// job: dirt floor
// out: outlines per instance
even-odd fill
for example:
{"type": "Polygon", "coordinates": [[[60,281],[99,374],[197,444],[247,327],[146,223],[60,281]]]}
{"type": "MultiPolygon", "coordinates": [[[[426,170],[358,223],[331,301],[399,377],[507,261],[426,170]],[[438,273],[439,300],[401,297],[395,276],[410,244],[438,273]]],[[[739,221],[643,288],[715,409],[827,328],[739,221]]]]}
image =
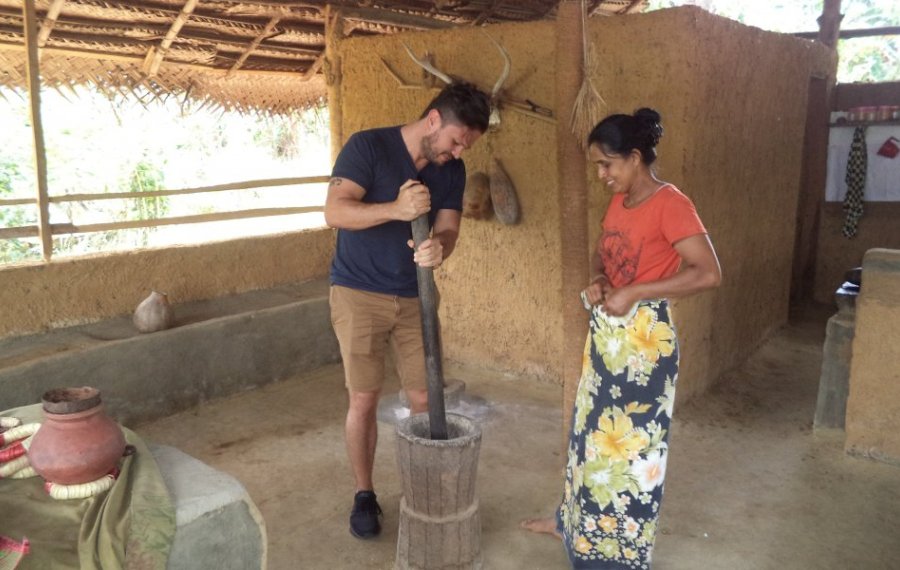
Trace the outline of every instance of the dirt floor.
{"type": "MultiPolygon", "coordinates": [[[[825,320],[834,311],[818,306],[805,310],[760,348],[748,364],[730,374],[710,392],[675,410],[660,535],[654,552],[655,570],[720,569],[900,569],[900,468],[844,455],[843,432],[812,432],[825,320]]],[[[396,545],[399,490],[392,425],[383,422],[376,461],[376,489],[385,512],[385,531],[377,541],[360,541],[349,535],[347,520],[354,490],[341,435],[346,402],[340,366],[329,367],[248,393],[202,405],[197,409],[140,426],[136,429],[146,440],[176,447],[241,480],[267,520],[270,569],[392,568],[396,545]]],[[[551,513],[561,494],[561,389],[478,370],[450,369],[448,374],[467,381],[467,398],[460,409],[482,420],[483,434],[478,486],[485,569],[553,569],[569,567],[561,546],[552,538],[527,534],[517,528],[520,518],[551,513]]]]}

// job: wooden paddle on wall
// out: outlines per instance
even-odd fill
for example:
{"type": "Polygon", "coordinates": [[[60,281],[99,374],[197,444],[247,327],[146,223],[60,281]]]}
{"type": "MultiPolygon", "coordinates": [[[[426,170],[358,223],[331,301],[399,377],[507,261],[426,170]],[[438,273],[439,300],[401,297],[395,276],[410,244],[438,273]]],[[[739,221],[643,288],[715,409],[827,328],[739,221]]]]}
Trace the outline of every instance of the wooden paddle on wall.
{"type": "MultiPolygon", "coordinates": [[[[432,268],[426,268],[416,265],[425,357],[427,381],[429,424],[432,440],[444,440],[448,439],[444,397],[444,381],[442,367],[442,357],[438,326],[435,282],[432,268]]],[[[415,248],[428,239],[430,231],[427,212],[412,221],[412,232],[415,248]]]]}

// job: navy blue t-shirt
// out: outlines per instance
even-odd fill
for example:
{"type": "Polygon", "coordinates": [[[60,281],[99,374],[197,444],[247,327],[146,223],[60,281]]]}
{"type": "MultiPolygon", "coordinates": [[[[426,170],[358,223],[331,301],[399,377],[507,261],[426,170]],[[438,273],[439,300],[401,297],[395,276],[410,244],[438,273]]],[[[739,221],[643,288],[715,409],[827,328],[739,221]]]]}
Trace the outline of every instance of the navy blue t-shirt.
{"type": "MultiPolygon", "coordinates": [[[[361,201],[365,203],[386,203],[396,200],[401,185],[410,179],[422,181],[429,189],[431,197],[430,226],[434,223],[437,211],[441,209],[462,210],[462,198],[465,185],[465,166],[461,159],[453,159],[440,166],[430,163],[418,172],[404,142],[399,126],[358,132],[350,137],[337,158],[331,177],[347,178],[367,191],[361,201]]],[[[362,230],[339,229],[335,254],[332,264],[330,276],[332,284],[373,292],[416,298],[418,291],[416,269],[412,249],[406,244],[411,237],[411,222],[393,221],[362,230]]]]}

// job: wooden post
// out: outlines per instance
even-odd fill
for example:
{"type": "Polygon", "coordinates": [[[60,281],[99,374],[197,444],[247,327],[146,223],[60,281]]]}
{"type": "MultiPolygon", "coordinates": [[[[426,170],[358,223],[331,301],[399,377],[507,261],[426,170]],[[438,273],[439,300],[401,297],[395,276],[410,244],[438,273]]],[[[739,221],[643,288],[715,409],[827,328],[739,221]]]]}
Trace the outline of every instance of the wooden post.
{"type": "Polygon", "coordinates": [[[325,60],[323,64],[327,88],[330,129],[332,163],[335,161],[343,145],[342,112],[342,102],[341,89],[342,79],[340,45],[340,41],[343,36],[343,18],[340,12],[329,4],[325,10],[325,60]]]}
{"type": "MultiPolygon", "coordinates": [[[[581,372],[582,350],[587,332],[587,316],[579,298],[580,292],[587,286],[589,279],[589,246],[587,222],[588,210],[587,165],[585,155],[576,139],[571,133],[568,121],[558,120],[557,125],[557,181],[560,216],[559,222],[561,243],[563,334],[562,366],[563,378],[563,432],[566,443],[577,388],[581,372]]],[[[568,117],[575,104],[582,80],[582,30],[580,1],[563,1],[558,4],[556,42],[556,108],[559,116],[568,117]]]]}
{"type": "Polygon", "coordinates": [[[24,23],[24,32],[27,50],[27,86],[30,98],[30,107],[34,144],[35,169],[38,186],[39,233],[42,245],[42,252],[44,260],[50,262],[52,255],[52,232],[49,220],[49,209],[46,156],[40,108],[40,80],[38,54],[38,33],[35,0],[25,0],[23,7],[24,23]]]}
{"type": "Polygon", "coordinates": [[[818,40],[831,48],[835,48],[839,37],[840,29],[840,24],[843,16],[840,12],[841,0],[825,0],[822,15],[817,19],[820,27],[818,40]]]}
{"type": "Polygon", "coordinates": [[[830,107],[829,103],[830,81],[826,78],[811,77],[808,88],[806,122],[804,141],[803,164],[801,172],[800,193],[797,210],[790,300],[795,303],[811,297],[813,293],[820,220],[820,209],[824,199],[824,190],[826,183],[830,107]]]}

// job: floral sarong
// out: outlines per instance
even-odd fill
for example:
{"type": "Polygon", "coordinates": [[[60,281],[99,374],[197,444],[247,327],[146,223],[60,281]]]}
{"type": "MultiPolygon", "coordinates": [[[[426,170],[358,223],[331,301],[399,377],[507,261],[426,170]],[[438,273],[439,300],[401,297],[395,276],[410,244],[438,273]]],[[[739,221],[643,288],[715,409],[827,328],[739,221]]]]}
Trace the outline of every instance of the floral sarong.
{"type": "Polygon", "coordinates": [[[678,346],[667,300],[640,302],[628,317],[609,317],[598,307],[593,308],[571,428],[563,502],[556,516],[573,568],[632,569],[649,569],[663,488],[668,448],[667,444],[678,370],[678,346]]]}

